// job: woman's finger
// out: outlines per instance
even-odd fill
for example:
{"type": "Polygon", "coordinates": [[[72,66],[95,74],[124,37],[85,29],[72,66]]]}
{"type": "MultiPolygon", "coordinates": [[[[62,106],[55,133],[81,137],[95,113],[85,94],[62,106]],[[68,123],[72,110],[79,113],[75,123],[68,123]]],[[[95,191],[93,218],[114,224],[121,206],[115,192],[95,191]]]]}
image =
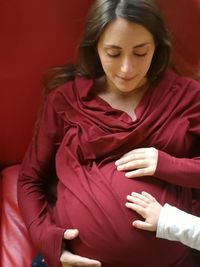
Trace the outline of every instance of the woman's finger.
{"type": "Polygon", "coordinates": [[[99,261],[76,255],[75,255],[68,251],[64,251],[62,254],[60,259],[63,267],[69,267],[67,266],[78,267],[100,267],[101,265],[101,263],[99,261]]]}
{"type": "Polygon", "coordinates": [[[64,239],[69,240],[71,240],[75,238],[79,235],[79,231],[76,229],[67,229],[64,233],[64,239]]]}
{"type": "Polygon", "coordinates": [[[120,171],[126,171],[131,170],[144,168],[148,167],[149,164],[148,159],[139,159],[141,160],[137,159],[139,160],[130,161],[128,162],[117,166],[117,170],[120,171]]]}
{"type": "Polygon", "coordinates": [[[125,175],[128,178],[136,178],[146,176],[152,176],[155,172],[155,168],[151,166],[149,167],[138,169],[134,169],[136,170],[126,172],[125,175]]]}
{"type": "Polygon", "coordinates": [[[144,151],[142,152],[136,152],[136,150],[133,150],[125,154],[119,159],[115,162],[116,167],[117,166],[130,162],[130,161],[139,160],[143,158],[144,158],[144,151]]]}

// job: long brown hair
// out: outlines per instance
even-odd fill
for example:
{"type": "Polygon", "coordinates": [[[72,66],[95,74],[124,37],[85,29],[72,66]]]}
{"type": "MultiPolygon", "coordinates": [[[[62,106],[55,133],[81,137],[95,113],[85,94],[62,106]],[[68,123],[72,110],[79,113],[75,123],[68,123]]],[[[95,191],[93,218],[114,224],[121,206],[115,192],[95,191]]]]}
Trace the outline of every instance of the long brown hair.
{"type": "Polygon", "coordinates": [[[170,56],[170,44],[168,32],[165,26],[163,19],[157,6],[153,0],[96,0],[89,11],[88,15],[86,19],[85,29],[78,47],[77,58],[77,64],[66,65],[49,70],[45,78],[45,86],[47,94],[52,89],[69,80],[73,80],[76,75],[80,75],[92,79],[98,78],[104,75],[104,73],[99,58],[96,47],[100,36],[104,28],[112,21],[118,18],[123,18],[132,22],[140,24],[150,31],[154,38],[156,48],[150,68],[147,74],[150,82],[156,80],[165,70],[169,64],[170,56]]]}

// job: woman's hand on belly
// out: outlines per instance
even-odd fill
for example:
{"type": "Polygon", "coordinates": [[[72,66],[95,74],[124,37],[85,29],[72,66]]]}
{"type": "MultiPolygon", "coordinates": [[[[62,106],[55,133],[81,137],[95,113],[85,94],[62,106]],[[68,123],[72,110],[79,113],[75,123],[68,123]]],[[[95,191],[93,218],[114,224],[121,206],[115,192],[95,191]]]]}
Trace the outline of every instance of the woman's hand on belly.
{"type": "Polygon", "coordinates": [[[129,152],[123,155],[120,159],[115,162],[118,171],[124,171],[127,178],[133,178],[145,176],[153,176],[156,170],[158,159],[158,150],[153,147],[148,147],[150,148],[141,148],[132,150],[129,152]]]}
{"type": "MultiPolygon", "coordinates": [[[[76,255],[75,255],[68,251],[64,250],[61,255],[60,259],[62,266],[63,267],[100,267],[101,265],[101,263],[99,261],[76,255]]],[[[77,229],[69,229],[65,231],[64,235],[64,239],[69,240],[71,240],[77,237],[79,233],[77,229]]]]}

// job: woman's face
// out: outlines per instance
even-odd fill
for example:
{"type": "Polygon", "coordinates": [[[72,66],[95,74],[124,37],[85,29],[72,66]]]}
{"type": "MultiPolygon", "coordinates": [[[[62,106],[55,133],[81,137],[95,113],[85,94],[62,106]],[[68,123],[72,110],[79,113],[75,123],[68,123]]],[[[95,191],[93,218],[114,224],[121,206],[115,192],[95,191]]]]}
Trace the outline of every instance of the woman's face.
{"type": "Polygon", "coordinates": [[[155,49],[155,44],[153,36],[148,30],[141,25],[126,20],[121,18],[118,18],[110,23],[105,29],[102,34],[98,42],[97,47],[98,52],[101,63],[105,74],[108,87],[109,90],[113,90],[117,92],[129,93],[145,84],[147,80],[146,76],[151,64],[152,59],[155,49]]]}

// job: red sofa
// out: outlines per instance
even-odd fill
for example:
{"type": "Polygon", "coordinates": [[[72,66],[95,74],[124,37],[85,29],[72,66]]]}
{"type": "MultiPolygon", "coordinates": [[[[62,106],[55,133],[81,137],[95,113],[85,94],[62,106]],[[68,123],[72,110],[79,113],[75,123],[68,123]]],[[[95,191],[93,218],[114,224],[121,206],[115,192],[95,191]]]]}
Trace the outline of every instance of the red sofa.
{"type": "MultiPolygon", "coordinates": [[[[1,86],[0,93],[0,123],[1,127],[0,134],[0,194],[1,198],[0,207],[1,222],[0,227],[0,267],[29,267],[35,252],[30,240],[17,206],[16,189],[16,185],[19,167],[32,134],[34,122],[37,116],[37,111],[40,105],[42,86],[42,76],[49,67],[62,64],[66,62],[74,60],[76,45],[83,25],[84,17],[89,5],[94,1],[90,0],[63,1],[65,0],[45,0],[41,1],[37,0],[32,1],[20,0],[8,0],[1,3],[0,13],[0,82],[1,86]]],[[[199,53],[200,39],[198,35],[200,22],[200,5],[199,0],[175,0],[157,0],[160,4],[167,23],[172,33],[173,41],[173,60],[180,71],[195,78],[200,77],[200,57],[199,53]],[[180,9],[184,9],[184,14],[180,13],[180,9]]]]}

